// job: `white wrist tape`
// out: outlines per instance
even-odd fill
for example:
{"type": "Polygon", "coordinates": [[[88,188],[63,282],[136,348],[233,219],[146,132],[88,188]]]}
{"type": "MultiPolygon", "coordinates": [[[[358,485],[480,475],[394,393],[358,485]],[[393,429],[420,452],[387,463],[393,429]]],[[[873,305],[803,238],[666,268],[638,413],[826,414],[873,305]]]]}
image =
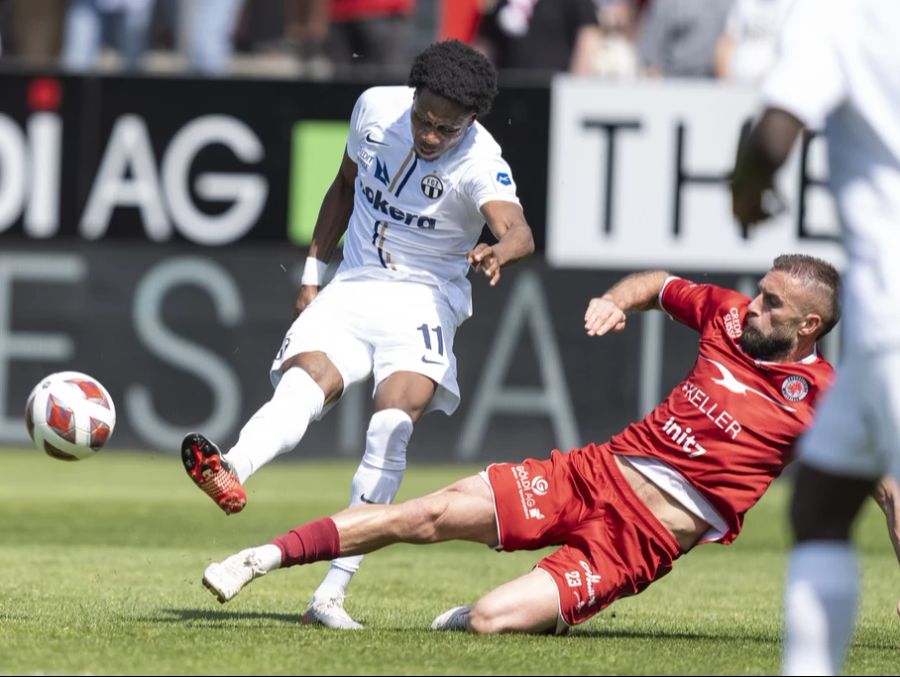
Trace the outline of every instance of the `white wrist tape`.
{"type": "Polygon", "coordinates": [[[327,263],[312,257],[307,257],[305,263],[301,279],[301,285],[318,286],[322,286],[325,275],[328,265],[327,263]]]}

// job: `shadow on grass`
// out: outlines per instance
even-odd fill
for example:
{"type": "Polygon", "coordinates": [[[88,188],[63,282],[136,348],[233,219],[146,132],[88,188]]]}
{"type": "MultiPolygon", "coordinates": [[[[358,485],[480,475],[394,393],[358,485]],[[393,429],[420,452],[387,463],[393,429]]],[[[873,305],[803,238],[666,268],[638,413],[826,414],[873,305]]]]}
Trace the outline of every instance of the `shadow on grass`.
{"type": "MultiPolygon", "coordinates": [[[[738,642],[777,646],[781,646],[781,638],[768,635],[749,635],[742,632],[731,633],[727,632],[682,631],[664,630],[657,628],[649,628],[645,630],[584,629],[572,633],[566,637],[571,640],[624,639],[671,640],[725,642],[737,641],[738,642]]],[[[878,639],[858,639],[854,640],[853,647],[857,649],[886,650],[896,650],[896,644],[889,641],[882,641],[878,639]]]]}
{"type": "Polygon", "coordinates": [[[667,630],[656,628],[649,628],[645,630],[587,629],[571,633],[568,638],[575,640],[588,639],[641,639],[656,640],[660,639],[694,641],[712,641],[717,642],[735,640],[763,644],[776,644],[778,640],[770,636],[752,636],[740,633],[730,634],[726,632],[683,631],[667,630]]]}
{"type": "Polygon", "coordinates": [[[162,614],[168,615],[168,617],[144,617],[144,621],[169,623],[176,622],[182,622],[203,621],[215,624],[238,621],[251,620],[268,620],[294,624],[302,624],[302,614],[294,614],[270,612],[246,611],[232,611],[212,609],[176,609],[170,608],[160,610],[162,614]]]}
{"type": "MultiPolygon", "coordinates": [[[[577,630],[563,637],[555,637],[551,635],[533,635],[532,639],[540,641],[574,641],[606,639],[658,640],[685,641],[705,641],[718,643],[728,641],[774,646],[780,645],[780,638],[740,633],[668,630],[650,627],[645,630],[585,629],[577,630]]],[[[306,625],[303,621],[303,614],[251,611],[232,611],[212,609],[168,608],[159,611],[169,617],[152,616],[134,620],[160,623],[199,622],[211,625],[220,625],[243,621],[265,620],[294,625],[312,630],[330,631],[322,626],[306,625]]],[[[412,632],[426,636],[438,634],[426,627],[411,629],[403,626],[387,625],[379,627],[370,625],[367,629],[381,633],[408,635],[412,632]]],[[[854,649],[891,650],[897,648],[893,642],[869,639],[854,641],[854,649]]],[[[499,636],[483,636],[484,640],[496,640],[503,637],[512,639],[521,638],[523,635],[512,634],[499,636]]],[[[9,614],[0,613],[0,619],[11,618],[9,614]]],[[[358,636],[354,633],[345,633],[347,637],[358,636]]],[[[471,635],[472,640],[478,640],[477,636],[471,635]]],[[[369,633],[357,635],[362,638],[369,633]]]]}

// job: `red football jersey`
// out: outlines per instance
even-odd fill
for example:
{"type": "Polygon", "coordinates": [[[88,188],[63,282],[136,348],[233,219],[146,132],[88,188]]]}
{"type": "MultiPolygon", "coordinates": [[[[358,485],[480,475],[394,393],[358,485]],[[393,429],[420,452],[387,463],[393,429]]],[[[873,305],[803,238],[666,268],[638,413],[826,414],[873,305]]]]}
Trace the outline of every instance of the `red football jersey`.
{"type": "Polygon", "coordinates": [[[612,438],[609,445],[612,453],[652,457],[671,465],[699,491],[724,518],[729,529],[720,542],[729,543],[739,534],[745,512],[754,505],[792,457],[796,439],[812,421],[814,403],[831,382],[833,370],[828,362],[817,355],[800,362],[784,364],[756,361],[740,348],[739,340],[750,299],[735,291],[674,278],[662,289],[661,307],[674,318],[700,332],[699,356],[687,376],[653,412],[612,438]]]}

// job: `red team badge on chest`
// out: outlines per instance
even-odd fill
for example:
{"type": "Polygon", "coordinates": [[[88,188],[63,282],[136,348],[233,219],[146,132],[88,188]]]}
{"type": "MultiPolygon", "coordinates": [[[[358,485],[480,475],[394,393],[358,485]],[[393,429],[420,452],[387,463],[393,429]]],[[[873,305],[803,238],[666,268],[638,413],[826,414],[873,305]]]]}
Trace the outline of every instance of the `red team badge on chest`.
{"type": "Polygon", "coordinates": [[[781,390],[785,398],[791,401],[796,402],[804,399],[807,395],[809,391],[809,383],[804,377],[797,375],[791,375],[782,384],[781,390]]]}

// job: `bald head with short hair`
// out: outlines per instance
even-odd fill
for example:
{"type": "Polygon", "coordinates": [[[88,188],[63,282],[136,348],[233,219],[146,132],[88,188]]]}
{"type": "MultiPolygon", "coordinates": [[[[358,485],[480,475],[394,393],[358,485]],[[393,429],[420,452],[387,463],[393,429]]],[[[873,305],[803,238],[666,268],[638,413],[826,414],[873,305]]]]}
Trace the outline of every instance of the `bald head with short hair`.
{"type": "Polygon", "coordinates": [[[766,361],[787,362],[803,360],[816,351],[816,342],[834,327],[840,317],[839,298],[839,275],[831,264],[808,255],[793,254],[779,256],[759,284],[759,294],[749,302],[739,342],[744,351],[755,359],[766,361]]]}
{"type": "Polygon", "coordinates": [[[775,259],[772,269],[786,273],[799,283],[807,293],[803,302],[803,312],[818,314],[822,320],[822,328],[815,338],[818,340],[830,332],[839,321],[841,312],[840,305],[840,274],[830,263],[812,256],[800,254],[784,254],[775,259]]]}

